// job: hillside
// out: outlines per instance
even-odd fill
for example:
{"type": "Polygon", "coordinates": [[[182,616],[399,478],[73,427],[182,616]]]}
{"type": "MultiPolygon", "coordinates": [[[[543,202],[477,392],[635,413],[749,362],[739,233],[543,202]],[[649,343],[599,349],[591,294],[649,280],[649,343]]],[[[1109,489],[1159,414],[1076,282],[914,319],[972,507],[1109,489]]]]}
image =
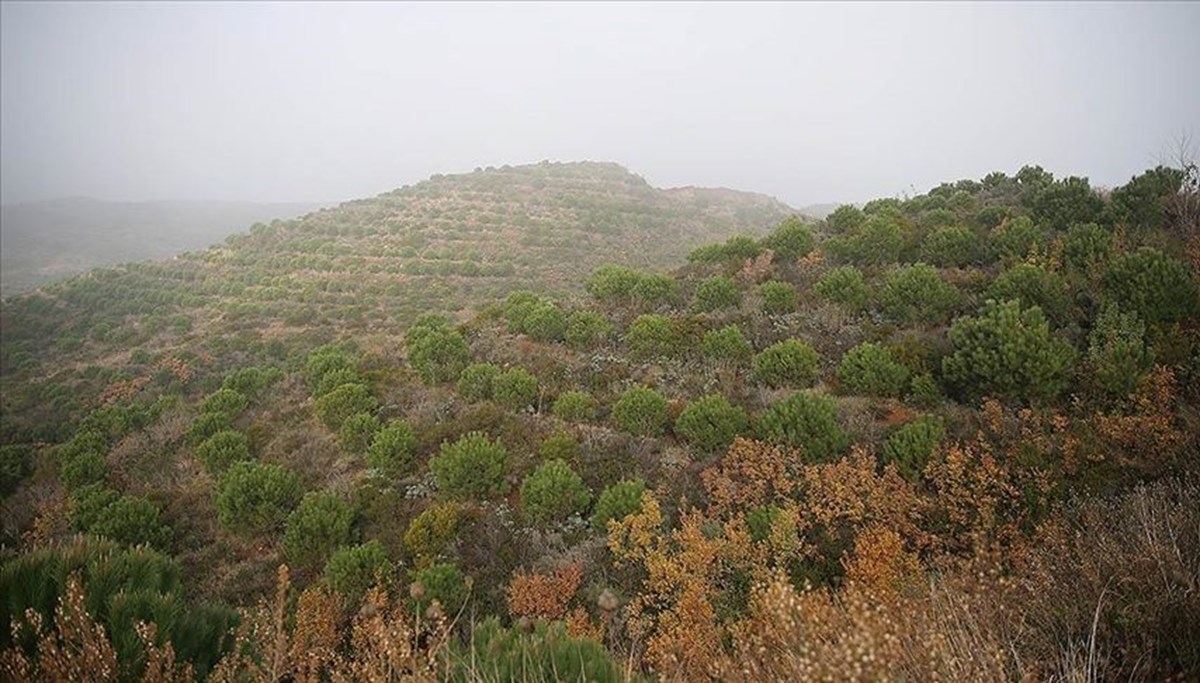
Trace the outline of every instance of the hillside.
{"type": "MultiPolygon", "coordinates": [[[[67,368],[76,376],[95,361],[139,347],[159,352],[224,353],[231,338],[241,345],[302,335],[315,340],[349,333],[394,335],[422,313],[462,314],[516,290],[579,291],[585,274],[605,261],[655,269],[677,263],[692,247],[738,233],[761,235],[791,211],[785,205],[762,195],[716,189],[657,190],[616,164],[582,162],[495,168],[462,175],[444,175],[368,199],[348,202],[294,219],[259,223],[209,249],[182,253],[170,260],[125,264],[69,279],[27,296],[6,301],[0,313],[5,331],[1,372],[8,383],[50,375],[67,368]]],[[[45,411],[32,418],[6,394],[2,408],[8,422],[44,421],[45,411]]],[[[50,384],[72,384],[60,373],[50,384]]]]}
{"type": "Polygon", "coordinates": [[[85,198],[66,198],[0,206],[0,296],[7,297],[93,268],[127,262],[166,258],[183,251],[207,247],[255,222],[292,218],[318,208],[316,204],[189,201],[111,202],[85,198]]]}
{"type": "MultiPolygon", "coordinates": [[[[409,672],[414,680],[1192,680],[1200,670],[1200,258],[1200,176],[1160,166],[1103,195],[1082,178],[1054,178],[1038,166],[940,185],[919,196],[841,207],[820,221],[787,217],[756,237],[736,235],[686,251],[669,272],[609,264],[569,268],[559,260],[628,235],[646,252],[683,251],[655,240],[779,206],[717,190],[656,191],[612,165],[510,169],[446,178],[255,230],[218,248],[173,262],[90,275],[89,286],[134,287],[148,311],[109,310],[91,319],[88,338],[35,347],[31,339],[54,339],[64,310],[79,316],[81,280],[28,299],[5,321],[4,552],[0,583],[5,620],[36,611],[67,626],[100,622],[113,635],[61,655],[109,662],[126,681],[175,655],[216,680],[269,680],[263,661],[294,680],[357,680],[382,670],[409,672]],[[502,287],[467,288],[464,274],[393,273],[404,287],[447,285],[418,318],[383,286],[390,256],[409,247],[426,263],[514,264],[502,287]],[[518,224],[548,225],[571,215],[576,246],[518,224]],[[552,202],[538,178],[591,189],[552,202]],[[538,199],[493,208],[497,186],[538,199]],[[137,639],[136,620],[158,624],[153,648],[137,639]],[[484,243],[476,233],[495,222],[505,240],[484,243]],[[547,276],[540,293],[518,286],[535,274],[547,276]],[[447,315],[477,294],[475,315],[447,315]],[[671,224],[670,211],[692,212],[694,223],[671,224]],[[422,245],[403,242],[419,223],[422,245]],[[313,318],[289,320],[313,304],[313,318]]],[[[27,653],[59,651],[55,635],[5,634],[0,667],[38,672],[27,653]]]]}

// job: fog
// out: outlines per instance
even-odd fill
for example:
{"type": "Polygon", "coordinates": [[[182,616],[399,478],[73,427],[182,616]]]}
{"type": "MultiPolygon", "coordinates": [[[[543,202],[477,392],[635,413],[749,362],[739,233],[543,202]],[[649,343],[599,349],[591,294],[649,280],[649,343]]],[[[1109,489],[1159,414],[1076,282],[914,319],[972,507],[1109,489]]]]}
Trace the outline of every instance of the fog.
{"type": "Polygon", "coordinates": [[[360,5],[200,3],[126,4],[4,4],[0,12],[2,63],[0,78],[0,193],[5,203],[68,195],[120,200],[201,199],[268,201],[333,201],[375,194],[440,173],[544,160],[616,160],[658,186],[702,185],[761,191],[798,206],[923,191],[937,182],[1039,163],[1056,174],[1088,174],[1095,185],[1118,185],[1159,158],[1182,132],[1199,133],[1200,3],[945,5],[688,4],[360,5]]]}

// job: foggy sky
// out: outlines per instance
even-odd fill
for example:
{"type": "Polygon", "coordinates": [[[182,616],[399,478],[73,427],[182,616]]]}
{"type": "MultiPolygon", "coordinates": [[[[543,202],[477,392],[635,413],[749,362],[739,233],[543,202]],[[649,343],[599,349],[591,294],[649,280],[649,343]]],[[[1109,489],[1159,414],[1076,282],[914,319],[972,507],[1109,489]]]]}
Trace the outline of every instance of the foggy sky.
{"type": "Polygon", "coordinates": [[[0,12],[0,192],[4,203],[68,195],[124,200],[189,199],[332,201],[372,195],[440,173],[468,171],[477,166],[588,159],[618,161],[659,187],[700,184],[766,192],[796,206],[926,191],[935,183],[1038,163],[1055,173],[1089,175],[1095,185],[1117,185],[1154,162],[1183,131],[1200,136],[1200,3],[953,5],[678,4],[358,5],[199,3],[129,4],[4,4],[0,12]]]}

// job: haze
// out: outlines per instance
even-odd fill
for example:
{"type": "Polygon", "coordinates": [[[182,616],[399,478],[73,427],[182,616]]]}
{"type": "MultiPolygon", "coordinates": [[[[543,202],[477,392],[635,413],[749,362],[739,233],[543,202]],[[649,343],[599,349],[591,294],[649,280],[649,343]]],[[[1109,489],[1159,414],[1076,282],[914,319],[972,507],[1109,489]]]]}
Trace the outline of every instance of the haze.
{"type": "Polygon", "coordinates": [[[797,206],[922,191],[941,181],[1039,163],[1057,174],[1087,174],[1099,186],[1119,184],[1157,160],[1181,133],[1195,132],[1199,122],[1200,4],[832,5],[800,4],[323,5],[306,3],[2,4],[1,199],[7,203],[75,194],[115,200],[202,199],[265,201],[332,201],[376,194],[438,173],[468,171],[477,166],[588,159],[617,161],[659,186],[721,186],[765,192],[797,206]]]}

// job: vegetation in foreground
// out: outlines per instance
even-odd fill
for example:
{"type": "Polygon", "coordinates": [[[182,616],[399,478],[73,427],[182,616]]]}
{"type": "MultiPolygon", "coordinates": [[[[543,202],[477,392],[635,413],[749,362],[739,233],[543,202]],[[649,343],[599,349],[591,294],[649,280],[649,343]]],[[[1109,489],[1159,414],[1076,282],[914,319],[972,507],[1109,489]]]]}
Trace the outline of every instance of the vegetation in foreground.
{"type": "MultiPolygon", "coordinates": [[[[248,316],[246,342],[206,354],[142,344],[76,371],[95,383],[29,384],[21,371],[62,361],[58,346],[38,349],[4,340],[6,397],[4,434],[5,556],[0,572],[6,633],[0,666],[17,679],[212,680],[573,680],[1186,679],[1200,672],[1199,376],[1200,177],[1195,169],[1153,169],[1108,193],[1030,168],[942,185],[921,196],[842,207],[818,223],[786,218],[764,237],[737,236],[694,251],[673,275],[608,264],[582,282],[586,297],[515,291],[466,323],[426,314],[401,328],[327,338],[308,329],[271,337],[248,316]],[[31,397],[71,391],[86,410],[68,420],[31,397]],[[43,411],[58,416],[53,431],[38,423],[43,411]]],[[[63,310],[37,309],[34,297],[18,310],[53,330],[63,310]]]]}

